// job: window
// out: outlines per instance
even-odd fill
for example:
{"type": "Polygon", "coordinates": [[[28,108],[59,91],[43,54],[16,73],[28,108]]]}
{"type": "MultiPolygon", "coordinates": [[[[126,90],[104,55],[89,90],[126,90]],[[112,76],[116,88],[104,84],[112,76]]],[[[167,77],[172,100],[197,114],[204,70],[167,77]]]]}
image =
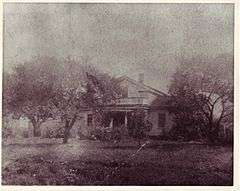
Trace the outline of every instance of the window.
{"type": "Polygon", "coordinates": [[[93,121],[93,115],[92,114],[88,114],[87,117],[87,126],[91,126],[93,121]]]}
{"type": "Polygon", "coordinates": [[[160,127],[164,127],[166,122],[166,117],[165,113],[159,113],[158,116],[158,126],[160,127]]]}
{"type": "Polygon", "coordinates": [[[125,86],[122,90],[122,96],[123,98],[127,98],[128,96],[128,88],[126,87],[125,86]]]}

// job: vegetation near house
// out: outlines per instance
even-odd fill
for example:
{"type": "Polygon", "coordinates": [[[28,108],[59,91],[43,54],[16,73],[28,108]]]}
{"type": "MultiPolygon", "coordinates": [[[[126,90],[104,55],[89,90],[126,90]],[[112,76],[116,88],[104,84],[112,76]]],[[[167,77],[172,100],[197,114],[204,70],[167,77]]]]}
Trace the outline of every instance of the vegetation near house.
{"type": "Polygon", "coordinates": [[[96,113],[100,114],[101,112],[100,106],[102,106],[108,101],[114,98],[119,94],[121,89],[114,83],[114,79],[108,75],[103,73],[92,67],[87,66],[77,62],[69,58],[61,62],[58,61],[52,58],[40,58],[30,63],[25,63],[15,68],[13,73],[9,74],[5,84],[4,97],[5,101],[4,106],[8,112],[28,117],[34,128],[34,136],[40,136],[40,125],[45,122],[49,118],[60,118],[65,125],[64,128],[64,136],[63,143],[67,143],[70,131],[78,117],[80,110],[88,107],[92,108],[96,113]]]}
{"type": "MultiPolygon", "coordinates": [[[[122,100],[127,99],[134,101],[130,96],[136,94],[138,87],[143,86],[143,80],[139,83],[127,78],[129,84],[133,83],[133,87],[129,86],[128,89],[121,87],[118,80],[94,68],[83,64],[79,61],[69,58],[61,61],[47,57],[34,60],[15,67],[12,73],[5,74],[4,87],[4,114],[7,115],[11,113],[15,116],[22,116],[27,117],[32,124],[34,136],[40,136],[40,126],[50,118],[59,118],[64,124],[63,137],[63,143],[67,143],[71,129],[82,113],[84,109],[91,109],[92,112],[87,114],[87,126],[93,126],[100,127],[106,125],[106,114],[105,109],[111,102],[121,98],[122,100]]],[[[229,134],[226,132],[231,131],[233,108],[233,87],[231,79],[224,78],[221,71],[215,70],[215,66],[198,67],[185,60],[173,76],[170,86],[167,106],[172,115],[175,126],[170,132],[176,136],[182,136],[189,140],[207,140],[213,143],[224,140],[229,134]]],[[[145,138],[155,124],[165,132],[166,113],[157,113],[157,122],[153,123],[153,119],[146,119],[150,116],[146,110],[136,107],[132,112],[128,112],[125,117],[125,121],[128,120],[127,128],[129,136],[137,140],[140,145],[140,139],[145,138]]],[[[139,96],[146,95],[145,89],[140,89],[139,96]]],[[[121,126],[120,120],[122,113],[120,113],[116,122],[121,126]]],[[[126,81],[120,79],[122,83],[126,86],[126,81]]],[[[154,90],[149,89],[155,93],[159,93],[154,90]]],[[[121,104],[118,109],[122,109],[121,104]]],[[[125,105],[126,108],[130,106],[125,105]]]]}
{"type": "Polygon", "coordinates": [[[231,78],[228,78],[227,74],[223,75],[222,71],[226,71],[218,66],[201,64],[201,66],[192,64],[186,61],[178,69],[174,75],[172,81],[169,91],[171,95],[172,112],[176,124],[175,133],[179,133],[189,139],[206,139],[212,143],[220,141],[224,141],[227,135],[226,128],[232,132],[233,126],[232,118],[228,118],[233,115],[233,82],[231,78]],[[220,135],[223,130],[222,137],[220,135]]]}
{"type": "Polygon", "coordinates": [[[149,133],[152,127],[152,123],[147,119],[147,116],[146,111],[140,109],[136,109],[133,113],[132,115],[132,119],[133,119],[130,123],[128,130],[130,137],[132,137],[138,141],[138,145],[141,146],[141,139],[146,138],[148,131],[149,133]]]}

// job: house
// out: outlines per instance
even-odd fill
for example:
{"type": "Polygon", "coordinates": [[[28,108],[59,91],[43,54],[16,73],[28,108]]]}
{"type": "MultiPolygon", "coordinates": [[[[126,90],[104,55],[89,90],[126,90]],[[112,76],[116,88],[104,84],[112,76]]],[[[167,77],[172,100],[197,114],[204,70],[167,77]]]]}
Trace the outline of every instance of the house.
{"type": "MultiPolygon", "coordinates": [[[[117,79],[120,86],[123,88],[124,92],[123,96],[107,104],[106,105],[103,110],[106,118],[107,118],[105,126],[112,128],[116,126],[121,127],[126,129],[131,122],[133,111],[140,108],[147,112],[147,119],[153,124],[151,131],[149,132],[149,136],[157,136],[166,135],[173,126],[174,125],[173,114],[170,114],[171,109],[169,103],[168,105],[170,96],[165,93],[144,84],[144,75],[140,73],[137,81],[126,76],[123,76],[117,79]]],[[[74,126],[73,130],[76,134],[78,127],[82,134],[87,135],[97,126],[94,120],[94,114],[91,110],[87,110],[80,112],[80,118],[74,126]]],[[[233,115],[229,115],[229,117],[227,122],[223,121],[223,128],[221,133],[225,136],[228,134],[232,134],[233,124],[228,122],[232,121],[233,115]]],[[[217,102],[213,112],[215,118],[219,118],[219,116],[222,110],[221,101],[220,99],[218,104],[217,102]]],[[[216,95],[213,95],[213,101],[216,100],[216,95]]],[[[228,103],[229,107],[231,103],[228,103]]]]}
{"type": "MultiPolygon", "coordinates": [[[[146,111],[147,116],[148,120],[152,123],[152,128],[148,135],[153,136],[157,136],[166,134],[171,128],[173,124],[172,116],[170,114],[168,110],[167,99],[168,101],[169,96],[162,92],[144,84],[144,74],[139,74],[139,79],[137,81],[126,76],[123,76],[117,79],[119,84],[123,89],[124,93],[123,97],[114,100],[110,103],[106,104],[104,108],[104,114],[107,118],[105,126],[112,128],[116,126],[120,126],[127,129],[132,115],[133,111],[140,108],[146,111]]],[[[80,119],[76,122],[75,127],[80,127],[81,134],[88,135],[96,126],[94,119],[94,113],[90,110],[85,110],[80,113],[80,119]]]]}

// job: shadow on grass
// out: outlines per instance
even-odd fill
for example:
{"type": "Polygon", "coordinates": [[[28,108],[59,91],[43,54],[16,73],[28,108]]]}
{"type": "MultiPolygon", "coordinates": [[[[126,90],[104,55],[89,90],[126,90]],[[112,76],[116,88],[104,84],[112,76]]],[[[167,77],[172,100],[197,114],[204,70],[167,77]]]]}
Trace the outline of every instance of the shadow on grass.
{"type": "Polygon", "coordinates": [[[55,146],[63,144],[61,143],[11,143],[13,144],[9,144],[6,146],[17,147],[32,147],[43,148],[51,146],[55,146]]]}
{"type": "Polygon", "coordinates": [[[33,157],[19,160],[14,164],[3,170],[3,184],[6,185],[144,185],[149,186],[153,185],[157,186],[164,185],[168,186],[179,185],[232,185],[232,175],[227,173],[221,174],[210,171],[205,171],[195,168],[191,168],[187,167],[183,168],[173,164],[169,165],[149,163],[130,163],[123,166],[119,166],[121,163],[108,161],[109,162],[97,161],[96,160],[90,161],[78,160],[67,162],[54,161],[54,159],[47,159],[40,156],[33,157]],[[116,166],[121,168],[116,170],[116,166]]]}
{"type": "MultiPolygon", "coordinates": [[[[184,147],[189,147],[189,144],[171,144],[167,143],[161,144],[157,144],[151,143],[153,144],[150,144],[144,147],[143,149],[150,149],[158,151],[176,151],[186,148],[184,147]]],[[[104,146],[100,148],[106,149],[113,150],[111,149],[128,150],[135,150],[139,149],[139,146],[137,145],[113,145],[109,146],[104,146]]]]}
{"type": "Polygon", "coordinates": [[[122,145],[114,145],[112,146],[105,146],[101,147],[104,149],[108,149],[112,150],[113,149],[128,150],[136,150],[140,147],[138,146],[128,146],[124,145],[126,146],[122,145]]]}

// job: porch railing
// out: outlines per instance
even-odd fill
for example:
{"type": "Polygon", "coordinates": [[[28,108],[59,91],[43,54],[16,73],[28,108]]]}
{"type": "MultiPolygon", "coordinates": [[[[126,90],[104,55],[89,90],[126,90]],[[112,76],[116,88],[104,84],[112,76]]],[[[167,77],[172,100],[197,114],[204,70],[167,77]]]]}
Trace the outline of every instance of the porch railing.
{"type": "Polygon", "coordinates": [[[131,97],[127,98],[119,98],[114,101],[116,104],[121,104],[119,105],[124,104],[143,104],[143,98],[141,97],[131,97]]]}

